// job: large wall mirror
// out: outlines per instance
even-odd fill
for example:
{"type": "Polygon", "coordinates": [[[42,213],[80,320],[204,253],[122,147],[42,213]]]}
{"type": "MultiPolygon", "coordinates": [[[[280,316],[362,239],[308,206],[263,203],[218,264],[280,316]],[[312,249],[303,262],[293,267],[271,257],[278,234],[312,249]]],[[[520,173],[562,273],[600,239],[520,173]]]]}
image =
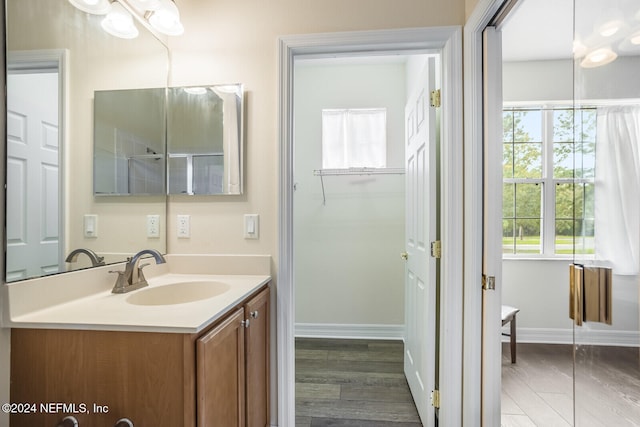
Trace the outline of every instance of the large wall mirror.
{"type": "Polygon", "coordinates": [[[10,282],[87,267],[96,264],[118,262],[143,248],[154,248],[166,253],[166,191],[157,195],[101,198],[93,195],[93,118],[94,94],[98,91],[116,91],[146,88],[166,88],[169,63],[167,48],[140,25],[139,35],[133,39],[118,38],[106,33],[101,26],[102,16],[88,14],[61,0],[6,0],[7,91],[7,128],[6,281],[10,282]],[[161,226],[157,233],[147,233],[148,215],[157,216],[161,226]]]}
{"type": "Polygon", "coordinates": [[[195,87],[181,87],[96,91],[94,103],[94,192],[96,196],[121,195],[184,194],[191,195],[236,195],[242,193],[243,113],[243,89],[241,84],[230,84],[195,87]]]}

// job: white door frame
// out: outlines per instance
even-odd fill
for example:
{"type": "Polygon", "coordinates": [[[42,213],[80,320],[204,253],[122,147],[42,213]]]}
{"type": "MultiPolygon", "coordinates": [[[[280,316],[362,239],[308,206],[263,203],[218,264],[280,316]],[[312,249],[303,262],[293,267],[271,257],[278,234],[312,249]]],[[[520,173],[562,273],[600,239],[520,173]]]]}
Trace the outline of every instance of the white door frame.
{"type": "MultiPolygon", "coordinates": [[[[508,0],[480,0],[464,27],[464,85],[465,101],[464,105],[465,153],[465,192],[464,196],[465,208],[464,228],[473,231],[465,233],[464,242],[464,275],[465,279],[464,300],[464,360],[465,374],[463,380],[463,418],[465,426],[489,426],[500,425],[500,389],[495,385],[500,383],[500,371],[491,373],[495,378],[484,377],[485,382],[494,382],[493,387],[485,389],[482,382],[482,357],[501,360],[501,349],[499,345],[490,345],[494,340],[495,332],[484,337],[482,328],[483,310],[483,298],[481,284],[483,269],[483,234],[472,230],[483,230],[483,134],[484,130],[483,119],[484,114],[483,95],[483,31],[500,9],[508,0]]],[[[484,253],[485,259],[490,257],[492,265],[501,265],[501,253],[484,253]]],[[[498,313],[491,313],[492,317],[498,313]]]]}
{"type": "Polygon", "coordinates": [[[440,334],[440,400],[439,420],[442,426],[462,426],[462,363],[463,291],[462,287],[463,269],[463,182],[461,175],[463,170],[462,111],[462,30],[459,26],[440,27],[297,35],[281,37],[279,41],[279,130],[280,152],[279,177],[279,239],[277,290],[276,294],[277,308],[277,366],[278,426],[283,427],[295,426],[295,381],[293,247],[293,80],[293,60],[297,55],[348,53],[352,54],[398,51],[418,51],[431,50],[440,52],[442,67],[441,72],[442,96],[441,147],[442,189],[441,204],[442,276],[440,334]]]}

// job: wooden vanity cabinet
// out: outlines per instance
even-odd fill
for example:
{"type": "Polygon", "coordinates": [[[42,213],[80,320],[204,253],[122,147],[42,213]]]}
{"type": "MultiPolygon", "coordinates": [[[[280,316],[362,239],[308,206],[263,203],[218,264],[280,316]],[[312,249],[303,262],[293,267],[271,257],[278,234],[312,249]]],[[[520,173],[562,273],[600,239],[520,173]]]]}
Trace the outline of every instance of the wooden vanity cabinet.
{"type": "Polygon", "coordinates": [[[245,336],[246,348],[246,382],[247,386],[246,393],[246,427],[264,427],[270,425],[270,304],[269,289],[265,290],[249,301],[245,306],[245,314],[249,321],[245,336]]]}
{"type": "Polygon", "coordinates": [[[265,289],[249,301],[220,324],[197,339],[197,426],[215,426],[264,427],[269,425],[269,388],[270,350],[269,333],[270,327],[269,290],[265,289]]]}
{"type": "Polygon", "coordinates": [[[245,310],[240,308],[218,326],[197,340],[197,351],[196,355],[197,373],[196,385],[197,401],[197,426],[245,426],[245,310]]]}
{"type": "Polygon", "coordinates": [[[173,427],[179,426],[190,427],[265,427],[269,421],[269,288],[265,288],[250,297],[200,334],[71,330],[12,329],[10,402],[17,404],[35,404],[35,411],[10,414],[11,427],[51,427],[68,414],[74,415],[81,426],[112,427],[122,417],[130,418],[136,426],[173,427]]]}

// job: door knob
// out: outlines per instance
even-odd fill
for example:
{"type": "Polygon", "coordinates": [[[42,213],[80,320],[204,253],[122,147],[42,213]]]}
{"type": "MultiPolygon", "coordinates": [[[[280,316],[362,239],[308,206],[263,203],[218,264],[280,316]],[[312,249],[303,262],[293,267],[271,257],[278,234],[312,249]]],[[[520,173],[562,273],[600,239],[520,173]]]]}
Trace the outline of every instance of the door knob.
{"type": "Polygon", "coordinates": [[[407,259],[408,261],[409,254],[407,252],[403,252],[402,254],[401,252],[401,258],[406,261],[407,259]]]}

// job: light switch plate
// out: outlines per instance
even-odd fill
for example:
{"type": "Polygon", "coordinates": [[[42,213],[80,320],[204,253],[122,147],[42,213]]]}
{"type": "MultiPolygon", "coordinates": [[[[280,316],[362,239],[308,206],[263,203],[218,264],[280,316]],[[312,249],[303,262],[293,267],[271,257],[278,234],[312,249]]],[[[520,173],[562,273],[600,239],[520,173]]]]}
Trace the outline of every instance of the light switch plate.
{"type": "Polygon", "coordinates": [[[259,214],[244,214],[244,235],[245,239],[259,239],[259,214]]]}
{"type": "Polygon", "coordinates": [[[85,214],[83,224],[84,233],[84,237],[93,238],[98,237],[98,216],[94,214],[85,214]]]}
{"type": "Polygon", "coordinates": [[[177,215],[177,238],[190,238],[190,215],[177,215]]]}
{"type": "Polygon", "coordinates": [[[156,238],[160,236],[160,225],[159,227],[160,216],[158,215],[147,215],[147,237],[154,238],[156,238]]]}

